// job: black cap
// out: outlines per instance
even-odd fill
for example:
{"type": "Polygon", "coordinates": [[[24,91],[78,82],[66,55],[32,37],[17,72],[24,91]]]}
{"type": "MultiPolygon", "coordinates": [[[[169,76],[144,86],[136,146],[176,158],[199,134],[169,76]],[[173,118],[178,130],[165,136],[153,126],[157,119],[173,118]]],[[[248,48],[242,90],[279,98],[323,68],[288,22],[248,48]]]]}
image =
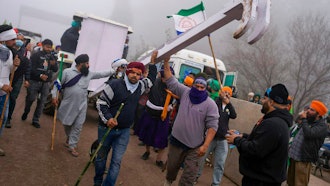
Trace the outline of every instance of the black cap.
{"type": "Polygon", "coordinates": [[[76,64],[84,63],[89,62],[89,56],[86,54],[82,54],[78,56],[77,56],[75,60],[76,64]]]}
{"type": "Polygon", "coordinates": [[[264,96],[266,96],[270,98],[276,102],[276,103],[283,104],[288,104],[288,95],[289,95],[287,90],[285,86],[286,85],[281,84],[277,84],[275,85],[274,85],[270,88],[267,89],[264,96]]]}

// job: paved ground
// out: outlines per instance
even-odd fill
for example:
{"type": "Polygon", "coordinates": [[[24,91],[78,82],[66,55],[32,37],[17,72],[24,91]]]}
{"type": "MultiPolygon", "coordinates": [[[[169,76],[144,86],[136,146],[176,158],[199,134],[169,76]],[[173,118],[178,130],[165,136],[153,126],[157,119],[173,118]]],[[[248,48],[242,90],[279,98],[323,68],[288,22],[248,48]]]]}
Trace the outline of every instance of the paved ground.
{"type": "MultiPolygon", "coordinates": [[[[97,133],[97,113],[91,106],[88,111],[87,118],[81,137],[79,148],[80,156],[76,158],[69,154],[63,145],[65,140],[65,135],[61,124],[56,125],[55,145],[53,151],[50,150],[51,136],[53,121],[53,117],[45,115],[41,116],[41,129],[34,128],[31,124],[32,112],[26,121],[21,121],[20,117],[23,112],[25,89],[22,89],[22,94],[19,98],[12,122],[13,128],[4,130],[0,140],[0,147],[6,151],[6,156],[0,158],[0,186],[55,186],[74,185],[76,181],[89,159],[89,149],[92,142],[96,139],[97,133]]],[[[130,142],[127,150],[124,156],[121,169],[117,183],[117,185],[128,186],[162,186],[165,175],[159,168],[155,166],[155,153],[152,153],[149,160],[145,161],[139,158],[144,152],[144,147],[137,146],[139,142],[136,136],[131,136],[130,142]]],[[[80,185],[85,186],[93,185],[94,167],[95,166],[91,165],[82,180],[80,185]]],[[[212,168],[206,167],[202,176],[197,185],[210,185],[212,177],[212,168]]],[[[315,177],[311,177],[311,185],[321,186],[330,184],[323,181],[315,177]]],[[[221,185],[228,186],[237,185],[224,177],[221,185]]],[[[330,180],[329,173],[323,171],[323,178],[330,180]]]]}

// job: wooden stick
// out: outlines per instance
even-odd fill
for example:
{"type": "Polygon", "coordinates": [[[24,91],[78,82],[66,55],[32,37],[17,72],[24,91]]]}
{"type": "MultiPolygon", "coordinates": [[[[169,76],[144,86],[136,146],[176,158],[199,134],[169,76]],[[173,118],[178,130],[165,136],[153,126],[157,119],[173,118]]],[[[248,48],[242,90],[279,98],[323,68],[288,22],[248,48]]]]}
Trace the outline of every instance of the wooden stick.
{"type": "MultiPolygon", "coordinates": [[[[53,152],[54,146],[55,133],[56,127],[57,113],[58,105],[56,105],[54,109],[54,114],[53,123],[51,139],[51,149],[53,152]]],[[[58,78],[60,82],[62,77],[63,67],[64,56],[62,53],[61,58],[60,67],[60,71],[58,77],[58,78]]],[[[56,95],[56,99],[58,102],[59,94],[60,94],[59,90],[57,90],[56,95]]]]}
{"type": "MultiPolygon", "coordinates": [[[[79,177],[75,184],[75,186],[78,186],[83,176],[89,167],[91,163],[92,163],[98,152],[102,146],[106,138],[110,132],[111,130],[111,128],[108,128],[108,129],[102,138],[96,150],[87,163],[85,167],[79,177]]],[[[124,103],[121,103],[121,104],[114,118],[116,120],[118,117],[124,105],[124,103]]]]}
{"type": "Polygon", "coordinates": [[[208,38],[210,47],[212,54],[213,59],[216,73],[217,81],[218,81],[220,86],[220,90],[221,90],[223,86],[221,81],[219,72],[217,66],[216,60],[213,48],[210,35],[208,35],[208,38]]]}
{"type": "MultiPolygon", "coordinates": [[[[4,115],[6,111],[6,107],[9,97],[10,93],[7,93],[6,96],[5,100],[1,114],[0,121],[0,132],[3,124],[4,116],[4,115]]],[[[13,65],[12,71],[11,69],[10,81],[9,85],[12,86],[12,81],[13,83],[14,74],[16,69],[13,65]]]]}
{"type": "MultiPolygon", "coordinates": [[[[57,112],[58,106],[56,105],[54,109],[54,113],[53,124],[52,130],[51,141],[51,149],[53,152],[54,146],[55,132],[56,128],[57,118],[57,112]]],[[[57,91],[56,96],[56,100],[58,100],[59,91],[57,91]]]]}

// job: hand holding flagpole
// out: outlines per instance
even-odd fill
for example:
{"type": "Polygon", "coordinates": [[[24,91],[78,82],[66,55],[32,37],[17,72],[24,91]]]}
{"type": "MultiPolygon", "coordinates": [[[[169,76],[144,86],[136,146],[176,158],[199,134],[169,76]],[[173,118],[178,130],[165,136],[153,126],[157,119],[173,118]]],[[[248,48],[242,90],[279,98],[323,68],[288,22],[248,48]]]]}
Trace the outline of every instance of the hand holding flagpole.
{"type": "Polygon", "coordinates": [[[54,110],[54,115],[52,131],[51,138],[51,150],[55,149],[54,148],[54,142],[56,126],[57,114],[58,104],[58,100],[60,92],[59,93],[60,89],[60,84],[62,83],[60,83],[62,78],[63,64],[64,58],[64,54],[61,54],[61,59],[58,77],[56,81],[54,83],[54,87],[55,85],[57,89],[56,94],[56,102],[54,110]]]}

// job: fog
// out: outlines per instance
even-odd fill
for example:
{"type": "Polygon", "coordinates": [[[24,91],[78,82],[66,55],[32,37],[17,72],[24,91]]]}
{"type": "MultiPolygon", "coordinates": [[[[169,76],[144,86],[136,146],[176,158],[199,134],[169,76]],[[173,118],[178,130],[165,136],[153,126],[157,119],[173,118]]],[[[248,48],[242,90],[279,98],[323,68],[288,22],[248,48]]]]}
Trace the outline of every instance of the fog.
{"type": "MultiPolygon", "coordinates": [[[[133,58],[139,49],[143,45],[154,47],[160,46],[169,37],[176,37],[173,20],[165,17],[174,14],[181,9],[186,9],[194,6],[200,3],[200,0],[160,0],[156,1],[148,0],[98,0],[94,1],[86,0],[58,0],[54,1],[36,0],[31,0],[27,1],[17,0],[6,1],[1,0],[0,13],[0,20],[2,24],[5,20],[16,27],[43,34],[43,39],[50,38],[56,44],[60,44],[59,40],[64,30],[71,26],[72,17],[75,12],[83,12],[106,18],[131,26],[134,32],[130,37],[130,41],[129,58],[133,58]]],[[[271,23],[280,29],[285,38],[285,28],[289,27],[288,21],[297,16],[304,14],[317,12],[329,17],[330,13],[326,9],[330,7],[330,1],[326,0],[313,1],[307,0],[273,0],[271,10],[271,23]]],[[[236,21],[216,31],[211,35],[217,57],[221,58],[222,53],[225,52],[227,43],[236,41],[232,38],[232,34],[238,25],[236,21]]],[[[226,4],[233,0],[203,0],[207,17],[211,16],[224,8],[226,4]]],[[[194,50],[210,54],[207,38],[187,47],[194,50]]]]}

